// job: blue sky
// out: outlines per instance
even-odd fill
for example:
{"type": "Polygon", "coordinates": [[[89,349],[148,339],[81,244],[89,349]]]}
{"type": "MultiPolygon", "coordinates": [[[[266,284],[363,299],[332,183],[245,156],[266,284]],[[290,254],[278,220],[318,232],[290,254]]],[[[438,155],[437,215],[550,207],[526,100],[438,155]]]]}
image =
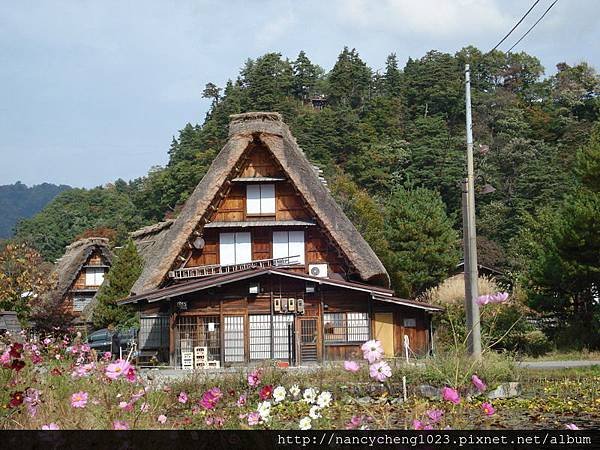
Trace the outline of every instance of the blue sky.
{"type": "MultiPolygon", "coordinates": [[[[228,78],[234,78],[245,60],[273,50],[293,59],[303,48],[312,60],[329,71],[344,45],[357,48],[362,58],[375,70],[383,66],[386,55],[395,51],[402,65],[409,56],[420,57],[430,49],[453,52],[471,43],[483,50],[492,48],[534,1],[520,0],[443,0],[215,1],[114,1],[108,0],[34,1],[0,2],[0,185],[20,181],[30,185],[45,182],[61,183],[89,188],[121,178],[128,180],[145,174],[151,166],[164,164],[171,139],[186,122],[202,123],[209,102],[200,96],[207,81],[223,86],[228,78]]],[[[600,2],[593,0],[561,0],[517,49],[538,56],[550,74],[557,62],[587,62],[600,68],[600,2]]],[[[542,0],[502,48],[506,50],[540,16],[552,0],[542,0]]]]}

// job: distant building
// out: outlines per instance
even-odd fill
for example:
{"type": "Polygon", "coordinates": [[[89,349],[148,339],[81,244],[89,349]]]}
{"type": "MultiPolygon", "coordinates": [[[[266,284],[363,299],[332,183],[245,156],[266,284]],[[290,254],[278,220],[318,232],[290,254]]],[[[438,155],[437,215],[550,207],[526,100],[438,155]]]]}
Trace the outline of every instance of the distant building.
{"type": "Polygon", "coordinates": [[[176,218],[131,233],[145,262],[143,272],[134,285],[130,297],[122,300],[121,304],[135,305],[140,313],[139,347],[142,351],[153,350],[176,366],[192,352],[208,352],[208,360],[222,366],[272,359],[289,361],[293,364],[358,357],[361,343],[373,338],[381,340],[387,356],[401,355],[405,335],[416,353],[425,354],[430,350],[431,314],[440,311],[439,307],[396,297],[389,287],[389,276],[381,262],[338,205],[278,114],[258,112],[232,116],[228,140],[176,218]]]}
{"type": "Polygon", "coordinates": [[[56,263],[52,274],[58,279],[56,290],[51,294],[60,296],[63,300],[62,304],[65,311],[71,312],[75,316],[74,324],[84,326],[91,322],[95,297],[104,281],[105,275],[112,265],[113,254],[109,247],[109,242],[107,238],[92,237],[78,240],[66,247],[65,253],[56,263]]]}

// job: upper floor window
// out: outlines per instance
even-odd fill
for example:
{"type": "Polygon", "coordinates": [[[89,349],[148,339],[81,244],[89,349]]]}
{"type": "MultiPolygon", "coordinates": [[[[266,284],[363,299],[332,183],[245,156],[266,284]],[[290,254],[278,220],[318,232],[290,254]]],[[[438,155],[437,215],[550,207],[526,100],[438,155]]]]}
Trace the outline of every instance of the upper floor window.
{"type": "Polygon", "coordinates": [[[251,234],[248,232],[238,232],[234,233],[220,233],[219,244],[220,265],[229,265],[246,263],[252,261],[251,242],[251,234]]]}
{"type": "Polygon", "coordinates": [[[273,258],[296,257],[293,261],[301,264],[305,264],[305,254],[304,231],[273,231],[273,258]]]}
{"type": "Polygon", "coordinates": [[[275,200],[275,184],[247,184],[247,214],[256,215],[270,215],[275,214],[276,207],[275,200]]]}
{"type": "Polygon", "coordinates": [[[96,267],[87,267],[85,270],[85,284],[88,286],[99,286],[103,283],[104,279],[104,272],[105,274],[104,268],[100,267],[94,268],[96,267]]]}

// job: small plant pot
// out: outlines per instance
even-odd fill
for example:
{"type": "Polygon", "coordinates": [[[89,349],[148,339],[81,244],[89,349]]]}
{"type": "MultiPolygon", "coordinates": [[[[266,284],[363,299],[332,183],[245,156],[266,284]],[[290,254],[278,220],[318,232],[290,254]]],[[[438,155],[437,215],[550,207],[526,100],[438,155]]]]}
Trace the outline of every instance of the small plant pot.
{"type": "Polygon", "coordinates": [[[289,362],[279,361],[277,361],[275,365],[278,368],[284,369],[289,367],[289,362]]]}

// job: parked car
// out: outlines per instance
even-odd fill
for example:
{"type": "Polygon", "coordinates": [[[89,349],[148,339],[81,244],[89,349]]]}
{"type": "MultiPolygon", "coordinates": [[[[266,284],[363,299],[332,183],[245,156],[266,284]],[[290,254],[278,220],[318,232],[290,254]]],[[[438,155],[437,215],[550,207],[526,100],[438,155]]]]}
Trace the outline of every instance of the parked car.
{"type": "MultiPolygon", "coordinates": [[[[103,329],[97,330],[89,334],[87,340],[90,347],[99,353],[112,352],[113,336],[114,333],[105,328],[103,329]]],[[[121,330],[117,333],[119,343],[123,353],[127,353],[137,338],[137,330],[132,328],[133,329],[121,330]]],[[[116,349],[114,353],[118,353],[118,349],[116,349]]]]}

